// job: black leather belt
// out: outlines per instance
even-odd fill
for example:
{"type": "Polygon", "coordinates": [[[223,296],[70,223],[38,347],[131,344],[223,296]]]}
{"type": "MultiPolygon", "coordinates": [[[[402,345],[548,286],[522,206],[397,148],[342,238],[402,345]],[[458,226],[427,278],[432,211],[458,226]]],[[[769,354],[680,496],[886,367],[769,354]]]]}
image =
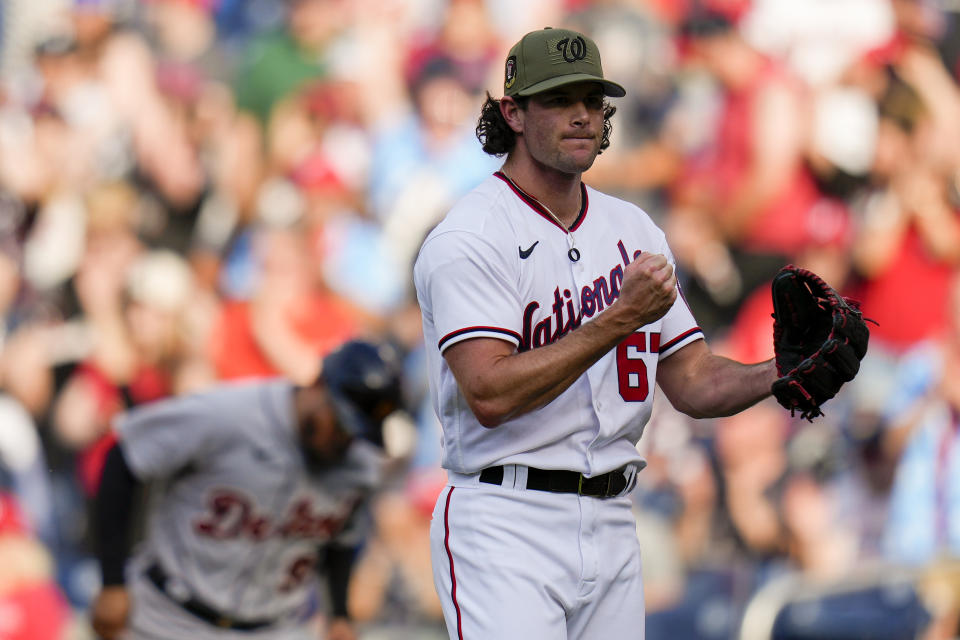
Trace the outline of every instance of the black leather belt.
{"type": "Polygon", "coordinates": [[[170,577],[158,563],[154,563],[146,571],[147,578],[163,593],[174,602],[188,612],[210,624],[219,628],[241,631],[250,631],[267,627],[277,622],[271,619],[249,620],[239,620],[223,615],[212,607],[192,597],[180,599],[168,588],[170,577]]]}
{"type": "MultiPolygon", "coordinates": [[[[593,477],[586,477],[578,472],[563,470],[549,470],[527,467],[526,489],[563,493],[570,493],[592,497],[607,498],[619,496],[627,488],[627,478],[623,468],[593,477]]],[[[483,469],[480,474],[480,482],[502,485],[505,469],[500,465],[483,469]]]]}

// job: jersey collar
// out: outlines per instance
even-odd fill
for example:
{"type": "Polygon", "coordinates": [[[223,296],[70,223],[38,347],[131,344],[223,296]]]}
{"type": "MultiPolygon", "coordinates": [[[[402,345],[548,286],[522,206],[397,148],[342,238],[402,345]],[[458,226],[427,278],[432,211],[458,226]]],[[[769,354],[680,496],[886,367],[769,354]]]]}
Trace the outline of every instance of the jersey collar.
{"type": "Polygon", "coordinates": [[[542,204],[537,200],[517,187],[503,172],[497,171],[493,175],[503,181],[518,197],[543,218],[566,233],[576,231],[582,223],[585,218],[588,208],[588,197],[586,188],[583,182],[580,183],[581,193],[581,209],[572,225],[567,229],[560,224],[550,215],[542,204]]]}

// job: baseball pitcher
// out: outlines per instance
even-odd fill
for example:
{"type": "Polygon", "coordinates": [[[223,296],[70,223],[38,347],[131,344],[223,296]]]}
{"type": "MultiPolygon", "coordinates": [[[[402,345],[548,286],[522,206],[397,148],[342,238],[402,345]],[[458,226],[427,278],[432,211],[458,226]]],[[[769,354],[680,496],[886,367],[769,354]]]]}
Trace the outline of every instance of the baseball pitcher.
{"type": "Polygon", "coordinates": [[[779,373],[773,360],[748,366],[713,354],[677,286],[673,258],[662,230],[638,207],[587,187],[580,178],[609,143],[614,108],[607,99],[625,95],[624,87],[604,78],[597,44],[580,32],[549,28],[528,33],[511,49],[505,62],[503,98],[487,97],[476,132],[487,153],[507,156],[500,170],[459,201],[423,243],[414,269],[427,349],[432,399],[443,428],[443,464],[450,478],[433,511],[431,543],[434,576],[450,637],[460,640],[520,638],[527,640],[620,640],[644,638],[644,606],[640,551],[628,494],[645,463],[635,448],[650,414],[656,385],[677,409],[697,418],[733,414],[768,396],[779,373]]]}

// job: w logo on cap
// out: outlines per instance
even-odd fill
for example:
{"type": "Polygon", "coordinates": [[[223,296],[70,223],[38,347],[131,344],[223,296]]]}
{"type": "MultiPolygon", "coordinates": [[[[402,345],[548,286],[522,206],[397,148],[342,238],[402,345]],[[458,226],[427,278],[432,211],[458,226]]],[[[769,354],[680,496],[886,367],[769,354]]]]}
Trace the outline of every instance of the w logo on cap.
{"type": "Polygon", "coordinates": [[[595,42],[586,35],[567,29],[548,28],[528,33],[510,49],[506,62],[504,81],[504,94],[511,96],[528,96],[578,82],[596,82],[601,85],[606,96],[621,97],[625,95],[624,87],[604,78],[601,66],[600,55],[595,42]]]}
{"type": "Polygon", "coordinates": [[[585,59],[587,52],[587,45],[582,37],[578,36],[572,40],[569,38],[565,38],[557,42],[556,47],[563,57],[566,62],[571,63],[585,59]]]}

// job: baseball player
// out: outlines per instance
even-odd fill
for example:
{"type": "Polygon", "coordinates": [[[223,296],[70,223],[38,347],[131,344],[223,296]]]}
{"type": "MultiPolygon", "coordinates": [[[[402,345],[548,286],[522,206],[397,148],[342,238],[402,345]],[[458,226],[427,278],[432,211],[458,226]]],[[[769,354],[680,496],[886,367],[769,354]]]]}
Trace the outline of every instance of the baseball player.
{"type": "Polygon", "coordinates": [[[644,638],[644,608],[640,553],[628,494],[645,463],[635,448],[650,413],[656,384],[677,409],[697,418],[733,414],[768,396],[777,371],[772,361],[748,366],[712,354],[678,289],[672,256],[662,231],[638,207],[585,186],[580,177],[608,144],[613,111],[606,98],[626,95],[623,87],[603,77],[600,55],[592,39],[573,31],[549,28],[526,34],[508,53],[502,99],[486,98],[477,132],[486,152],[507,157],[501,169],[456,203],[420,248],[414,275],[423,321],[433,402],[443,428],[443,459],[450,480],[434,508],[431,535],[434,577],[451,639],[523,638],[529,640],[644,638]]]}
{"type": "Polygon", "coordinates": [[[308,627],[314,568],[326,575],[330,604],[329,640],[351,640],[357,637],[347,616],[347,584],[356,548],[363,534],[361,506],[379,481],[382,458],[382,419],[400,405],[399,355],[391,346],[351,340],[326,357],[318,381],[304,388],[279,379],[225,385],[208,392],[154,403],[127,413],[117,422],[118,442],[107,457],[98,494],[96,525],[104,587],[92,605],[92,627],[105,640],[124,638],[158,640],[295,639],[316,637],[308,627]],[[127,563],[135,488],[146,481],[162,481],[162,489],[150,503],[145,541],[127,563]]]}

